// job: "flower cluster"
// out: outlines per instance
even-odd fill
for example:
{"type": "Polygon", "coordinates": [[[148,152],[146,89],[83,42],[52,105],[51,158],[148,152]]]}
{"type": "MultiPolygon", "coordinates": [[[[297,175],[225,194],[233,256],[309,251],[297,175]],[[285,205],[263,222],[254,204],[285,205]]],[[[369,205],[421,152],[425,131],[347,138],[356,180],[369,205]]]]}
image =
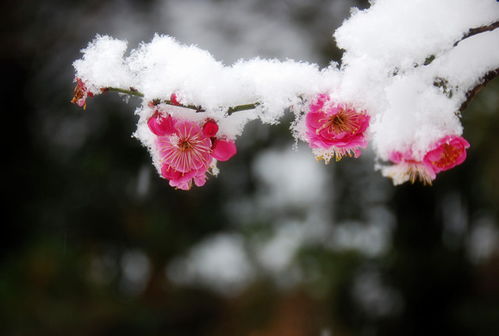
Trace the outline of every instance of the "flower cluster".
{"type": "MultiPolygon", "coordinates": [[[[147,103],[153,113],[147,120],[147,126],[154,136],[152,149],[159,164],[158,169],[161,177],[167,179],[172,187],[188,191],[193,185],[202,186],[206,183],[207,173],[215,175],[219,172],[216,166],[217,161],[227,161],[237,153],[235,142],[219,132],[219,121],[207,118],[201,122],[173,116],[161,110],[160,105],[161,100],[157,99],[147,103]]],[[[304,126],[303,138],[312,149],[317,159],[322,159],[327,163],[333,158],[340,160],[345,156],[358,158],[361,154],[361,149],[367,146],[367,132],[370,122],[370,117],[365,110],[358,110],[347,104],[335,102],[328,94],[319,94],[311,102],[303,120],[304,126]]],[[[419,181],[430,186],[438,173],[448,170],[462,163],[466,158],[466,150],[471,145],[463,138],[456,135],[447,135],[434,143],[423,153],[409,149],[405,151],[394,151],[388,156],[393,165],[381,168],[383,175],[392,178],[395,185],[401,184],[408,181],[412,182],[419,181]]],[[[76,85],[71,102],[85,108],[86,98],[95,96],[80,78],[76,78],[76,85]]],[[[179,102],[176,94],[172,94],[168,100],[164,100],[164,104],[193,109],[190,105],[184,105],[179,102]]],[[[105,87],[100,92],[109,90],[105,87]]],[[[198,106],[195,111],[200,111],[198,106]]]]}
{"type": "Polygon", "coordinates": [[[359,111],[345,104],[340,104],[332,101],[329,95],[324,94],[320,94],[310,106],[309,110],[305,117],[306,127],[306,140],[313,151],[317,159],[322,159],[327,163],[334,157],[338,162],[345,156],[358,158],[361,153],[360,149],[367,147],[366,135],[366,131],[369,125],[370,117],[365,111],[359,111]]]}
{"type": "Polygon", "coordinates": [[[219,128],[217,122],[211,119],[206,119],[202,125],[194,121],[177,119],[156,109],[153,115],[148,119],[149,130],[156,135],[155,145],[160,157],[160,173],[163,178],[167,179],[172,187],[184,190],[189,190],[193,183],[197,186],[203,186],[206,181],[206,175],[208,171],[216,175],[216,161],[228,161],[237,151],[235,143],[218,134],[219,128]]]}
{"type": "Polygon", "coordinates": [[[401,184],[408,181],[413,183],[417,180],[430,185],[438,173],[448,170],[464,162],[466,158],[466,150],[470,145],[464,138],[456,135],[447,135],[436,142],[427,150],[419,161],[414,154],[411,149],[403,153],[397,151],[391,153],[390,158],[394,165],[383,168],[383,175],[392,178],[395,185],[401,184]]]}

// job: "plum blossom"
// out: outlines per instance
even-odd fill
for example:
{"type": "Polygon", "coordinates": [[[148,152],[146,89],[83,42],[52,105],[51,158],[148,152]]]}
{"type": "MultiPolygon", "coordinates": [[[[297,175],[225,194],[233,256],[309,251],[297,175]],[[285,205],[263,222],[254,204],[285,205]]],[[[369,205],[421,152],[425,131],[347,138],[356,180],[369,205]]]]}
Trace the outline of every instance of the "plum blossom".
{"type": "Polygon", "coordinates": [[[470,144],[462,137],[454,135],[449,135],[442,138],[434,144],[431,150],[425,154],[423,160],[425,164],[430,165],[435,173],[448,170],[464,162],[466,158],[466,149],[470,147],[470,144]]]}
{"type": "Polygon", "coordinates": [[[360,149],[367,146],[366,134],[365,133],[369,125],[370,117],[365,111],[358,111],[350,106],[332,101],[329,95],[324,94],[320,94],[315,101],[311,104],[305,120],[307,130],[306,133],[306,139],[309,145],[312,149],[317,159],[323,159],[327,164],[333,157],[338,161],[346,156],[358,158],[361,154],[360,149]]]}
{"type": "Polygon", "coordinates": [[[94,95],[93,93],[89,91],[85,84],[80,78],[76,78],[76,82],[77,82],[76,86],[74,89],[74,94],[71,103],[73,103],[84,109],[86,109],[86,101],[87,97],[93,97],[94,95]]]}
{"type": "Polygon", "coordinates": [[[392,178],[394,185],[402,184],[408,181],[413,183],[419,180],[421,182],[425,185],[431,185],[433,180],[436,178],[436,174],[430,165],[422,161],[417,159],[411,149],[404,152],[395,151],[390,154],[390,161],[394,163],[394,165],[382,168],[383,176],[392,178]]]}
{"type": "Polygon", "coordinates": [[[156,110],[147,122],[152,133],[156,135],[155,143],[160,159],[160,176],[168,180],[172,187],[184,190],[189,190],[193,184],[199,187],[203,186],[206,182],[208,171],[215,175],[217,171],[216,161],[226,161],[236,154],[236,146],[233,141],[215,137],[218,131],[218,126],[214,120],[207,120],[201,128],[200,123],[193,121],[176,119],[169,115],[165,115],[156,110]]]}
{"type": "Polygon", "coordinates": [[[420,160],[416,159],[416,155],[410,150],[403,152],[394,151],[390,155],[390,160],[395,164],[382,169],[383,175],[392,178],[394,186],[409,181],[413,183],[418,180],[426,185],[431,185],[437,174],[450,169],[464,162],[466,158],[466,150],[470,145],[464,138],[456,135],[447,135],[435,142],[424,154],[420,160]]]}

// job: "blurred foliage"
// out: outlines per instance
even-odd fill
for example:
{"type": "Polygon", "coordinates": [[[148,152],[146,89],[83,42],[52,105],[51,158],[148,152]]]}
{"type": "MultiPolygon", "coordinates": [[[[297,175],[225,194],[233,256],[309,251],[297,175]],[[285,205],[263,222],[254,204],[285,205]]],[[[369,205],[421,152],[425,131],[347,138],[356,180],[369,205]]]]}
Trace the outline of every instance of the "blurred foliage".
{"type": "MultiPolygon", "coordinates": [[[[223,209],[232,199],[256,197],[257,183],[250,167],[261,149],[283,145],[289,135],[286,122],[278,127],[250,127],[241,140],[239,155],[223,166],[223,173],[201,189],[183,192],[173,190],[153,172],[147,151],[131,138],[136,119],[130,112],[136,100],[124,105],[121,98],[106,95],[90,101],[86,112],[70,105],[71,62],[91,36],[103,28],[84,23],[104,4],[97,1],[69,3],[54,0],[32,7],[28,1],[2,3],[10,33],[3,32],[2,77],[9,79],[2,89],[6,130],[3,134],[7,161],[3,164],[6,219],[2,223],[0,266],[0,335],[274,335],[497,335],[499,331],[499,247],[489,258],[472,261],[467,247],[473,227],[484,217],[498,227],[499,189],[499,98],[499,80],[493,80],[464,111],[465,136],[472,144],[465,164],[441,175],[432,188],[413,184],[394,188],[367,164],[351,160],[328,166],[334,178],[331,207],[335,223],[353,220],[364,223],[370,220],[372,207],[386,207],[395,221],[388,251],[371,257],[355,249],[333,250],[316,243],[301,246],[292,265],[304,276],[301,283],[282,287],[262,270],[237,295],[225,296],[204,286],[175,284],[166,276],[165,269],[175,259],[208,236],[225,231],[237,231],[247,240],[263,240],[273,234],[274,222],[249,215],[242,227],[223,209]],[[151,265],[144,288],[131,290],[124,273],[123,260],[132,251],[142,251],[151,265]],[[360,303],[355,289],[371,282],[382,284],[395,305],[384,308],[382,298],[368,305],[360,303]],[[452,228],[456,219],[465,227],[452,228]]],[[[298,25],[311,25],[314,35],[322,26],[312,24],[320,14],[322,1],[297,4],[291,12],[298,25]]],[[[317,39],[318,50],[324,51],[324,59],[340,57],[327,32],[317,39]]],[[[155,2],[129,3],[140,13],[146,13],[155,2]]]]}

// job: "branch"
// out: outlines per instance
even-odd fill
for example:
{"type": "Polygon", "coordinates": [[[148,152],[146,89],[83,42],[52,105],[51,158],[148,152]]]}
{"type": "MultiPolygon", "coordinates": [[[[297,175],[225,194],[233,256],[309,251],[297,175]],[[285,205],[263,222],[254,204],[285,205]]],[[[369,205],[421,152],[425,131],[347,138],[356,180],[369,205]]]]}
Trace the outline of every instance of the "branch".
{"type": "Polygon", "coordinates": [[[461,112],[466,109],[466,108],[471,100],[475,97],[478,92],[487,85],[490,81],[499,76],[499,68],[496,69],[491,71],[484,75],[481,82],[473,88],[466,93],[466,98],[467,98],[462,104],[459,109],[459,112],[461,112]]]}
{"type": "MultiPolygon", "coordinates": [[[[487,85],[487,83],[499,75],[499,68],[498,68],[485,74],[482,78],[481,82],[466,93],[466,99],[461,105],[458,111],[459,113],[466,109],[470,102],[481,89],[487,85]]],[[[494,30],[499,27],[499,21],[497,21],[488,25],[469,29],[467,33],[459,40],[454,43],[453,47],[455,47],[462,41],[468,38],[481,33],[494,30]]],[[[436,78],[433,85],[438,87],[442,87],[444,93],[450,97],[452,96],[452,91],[447,86],[448,83],[447,80],[440,78],[436,78]]],[[[424,64],[425,66],[431,64],[436,57],[432,55],[425,60],[424,64]]]]}
{"type": "MultiPolygon", "coordinates": [[[[140,92],[131,86],[128,90],[126,89],[112,87],[108,87],[101,90],[104,92],[111,91],[140,97],[144,97],[144,94],[140,92]]],[[[234,106],[228,108],[227,113],[230,115],[235,112],[255,109],[261,103],[255,102],[257,103],[252,103],[234,106]]],[[[169,105],[181,107],[191,109],[197,112],[206,112],[201,106],[191,105],[184,105],[177,102],[174,102],[170,100],[164,100],[162,102],[169,105]]],[[[161,103],[161,100],[152,100],[155,105],[161,103]]]]}
{"type": "MultiPolygon", "coordinates": [[[[499,27],[499,21],[498,21],[488,25],[469,29],[467,33],[463,35],[463,36],[460,40],[456,41],[453,45],[453,47],[456,47],[459,43],[468,38],[481,33],[494,30],[499,27]]],[[[423,63],[424,67],[430,64],[436,59],[436,55],[431,55],[427,57],[423,63]]]]}
{"type": "Polygon", "coordinates": [[[103,92],[112,91],[130,95],[142,97],[144,96],[143,94],[134,88],[132,87],[129,88],[129,90],[120,88],[109,87],[101,89],[103,92]]]}
{"type": "Polygon", "coordinates": [[[230,115],[235,112],[247,110],[251,110],[256,108],[256,107],[261,104],[257,102],[258,103],[254,103],[248,104],[240,105],[228,108],[227,113],[230,115]]]}
{"type": "Polygon", "coordinates": [[[475,28],[471,28],[461,39],[454,43],[454,46],[456,46],[462,41],[470,37],[478,34],[483,32],[490,31],[494,30],[499,27],[499,21],[497,21],[487,26],[483,26],[475,28]]]}

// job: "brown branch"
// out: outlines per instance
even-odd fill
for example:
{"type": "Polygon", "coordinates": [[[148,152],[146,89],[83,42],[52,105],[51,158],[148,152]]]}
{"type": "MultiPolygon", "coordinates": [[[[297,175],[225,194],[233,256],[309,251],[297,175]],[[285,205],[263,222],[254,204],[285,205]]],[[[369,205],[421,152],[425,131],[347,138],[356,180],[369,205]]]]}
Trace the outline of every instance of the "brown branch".
{"type": "Polygon", "coordinates": [[[461,39],[454,43],[454,46],[456,46],[462,41],[470,37],[478,34],[483,32],[490,31],[494,30],[499,27],[499,21],[497,21],[487,26],[483,26],[475,28],[471,28],[461,39]]]}
{"type": "Polygon", "coordinates": [[[499,68],[496,69],[491,71],[484,75],[481,82],[473,88],[466,93],[466,99],[461,105],[459,109],[459,113],[460,112],[464,111],[470,102],[482,88],[484,88],[490,81],[499,76],[499,68]]]}
{"type": "Polygon", "coordinates": [[[128,90],[126,89],[112,87],[108,87],[102,89],[103,92],[112,91],[135,96],[143,97],[144,95],[136,89],[132,87],[131,86],[128,90]]]}
{"type": "MultiPolygon", "coordinates": [[[[168,105],[181,107],[191,109],[197,112],[206,112],[201,106],[191,105],[184,105],[172,100],[163,100],[155,99],[152,104],[156,105],[162,102],[168,105]]],[[[144,94],[140,92],[131,86],[128,90],[126,89],[112,87],[102,88],[103,92],[109,91],[118,92],[124,94],[132,95],[133,96],[144,97],[144,94]]],[[[255,103],[246,104],[229,107],[227,111],[228,115],[230,115],[235,112],[254,109],[261,104],[257,102],[255,103]]]]}
{"type": "MultiPolygon", "coordinates": [[[[499,27],[499,21],[498,21],[488,25],[469,29],[467,33],[465,33],[461,39],[457,41],[453,44],[453,47],[456,47],[459,43],[468,38],[481,33],[488,31],[492,31],[499,27]]],[[[424,60],[423,65],[426,66],[430,64],[436,59],[436,55],[430,55],[424,60]]],[[[417,64],[416,67],[418,66],[417,64]]]]}

